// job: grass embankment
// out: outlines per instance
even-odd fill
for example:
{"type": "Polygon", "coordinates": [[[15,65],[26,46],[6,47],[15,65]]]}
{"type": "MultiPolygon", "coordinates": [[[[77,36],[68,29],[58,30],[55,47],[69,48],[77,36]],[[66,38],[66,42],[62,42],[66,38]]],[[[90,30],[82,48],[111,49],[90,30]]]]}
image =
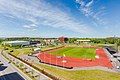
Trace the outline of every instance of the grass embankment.
{"type": "Polygon", "coordinates": [[[96,49],[92,48],[87,48],[73,47],[67,47],[60,49],[56,51],[50,52],[51,54],[56,55],[63,56],[63,54],[64,54],[69,57],[82,58],[87,58],[94,59],[96,54],[95,51],[96,53],[96,49]]]}
{"type": "Polygon", "coordinates": [[[51,74],[56,76],[62,80],[120,80],[120,74],[119,73],[115,73],[109,72],[98,70],[85,70],[71,71],[64,70],[54,67],[46,65],[40,64],[35,64],[36,66],[42,69],[43,69],[51,74]]]}

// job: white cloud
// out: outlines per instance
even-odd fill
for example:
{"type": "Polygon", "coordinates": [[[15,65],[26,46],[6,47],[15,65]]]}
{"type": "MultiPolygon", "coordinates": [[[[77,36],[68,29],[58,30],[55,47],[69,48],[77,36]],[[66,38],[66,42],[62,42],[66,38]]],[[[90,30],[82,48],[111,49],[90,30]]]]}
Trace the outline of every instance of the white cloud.
{"type": "MultiPolygon", "coordinates": [[[[43,24],[41,25],[46,25],[51,27],[63,29],[70,30],[76,32],[83,33],[87,33],[91,32],[91,28],[87,25],[83,23],[80,20],[79,22],[74,19],[68,14],[67,13],[62,11],[58,8],[52,5],[47,2],[46,2],[43,0],[9,0],[11,1],[7,0],[0,0],[0,13],[1,13],[5,14],[3,13],[9,14],[19,19],[23,19],[30,22],[30,24],[25,25],[22,27],[31,28],[35,30],[38,27],[32,26],[31,25],[31,24],[38,25],[43,24]]],[[[91,4],[90,2],[87,6],[91,5],[91,4]]]]}
{"type": "Polygon", "coordinates": [[[92,5],[94,0],[92,0],[86,4],[86,7],[88,7],[92,5]]]}
{"type": "Polygon", "coordinates": [[[86,16],[93,19],[94,23],[99,24],[105,24],[107,23],[103,20],[102,15],[103,17],[105,13],[104,10],[105,12],[105,7],[102,7],[96,11],[92,8],[97,4],[94,3],[98,0],[91,0],[87,2],[84,0],[76,0],[76,4],[77,3],[80,5],[79,10],[86,16]]]}
{"type": "Polygon", "coordinates": [[[35,28],[39,27],[35,24],[27,24],[29,25],[24,25],[23,27],[28,29],[29,30],[33,31],[38,30],[35,28]]]}
{"type": "Polygon", "coordinates": [[[29,25],[25,25],[22,27],[30,29],[34,28],[34,26],[29,25]]]}

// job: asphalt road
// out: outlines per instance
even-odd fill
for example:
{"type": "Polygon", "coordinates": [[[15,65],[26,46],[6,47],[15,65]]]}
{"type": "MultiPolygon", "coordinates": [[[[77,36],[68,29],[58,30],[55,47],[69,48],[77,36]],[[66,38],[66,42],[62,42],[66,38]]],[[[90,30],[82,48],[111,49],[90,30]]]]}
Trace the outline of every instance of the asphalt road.
{"type": "Polygon", "coordinates": [[[0,53],[0,61],[4,64],[0,66],[0,80],[31,80],[28,76],[23,73],[22,73],[12,64],[7,61],[3,56],[2,54],[1,56],[1,50],[0,53]]]}

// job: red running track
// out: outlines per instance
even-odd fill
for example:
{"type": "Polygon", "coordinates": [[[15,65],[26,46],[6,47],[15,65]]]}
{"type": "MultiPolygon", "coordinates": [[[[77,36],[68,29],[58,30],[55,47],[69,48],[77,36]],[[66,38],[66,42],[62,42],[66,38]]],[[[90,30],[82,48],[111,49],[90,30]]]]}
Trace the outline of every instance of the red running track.
{"type": "Polygon", "coordinates": [[[97,66],[101,66],[105,67],[112,68],[112,65],[109,59],[106,54],[102,48],[98,48],[100,49],[96,49],[96,53],[99,57],[99,59],[92,60],[88,59],[75,58],[67,57],[59,57],[54,55],[48,54],[50,53],[43,52],[39,53],[37,57],[38,57],[38,60],[39,58],[41,62],[47,63],[52,65],[64,67],[68,68],[75,67],[88,67],[97,66]]]}

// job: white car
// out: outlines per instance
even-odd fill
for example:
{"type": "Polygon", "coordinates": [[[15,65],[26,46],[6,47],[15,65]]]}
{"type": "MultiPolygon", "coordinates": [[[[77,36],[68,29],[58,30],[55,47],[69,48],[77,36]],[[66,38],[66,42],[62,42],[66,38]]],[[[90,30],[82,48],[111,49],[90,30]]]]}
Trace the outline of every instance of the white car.
{"type": "Polygon", "coordinates": [[[117,69],[120,69],[120,66],[117,66],[117,69]]]}

